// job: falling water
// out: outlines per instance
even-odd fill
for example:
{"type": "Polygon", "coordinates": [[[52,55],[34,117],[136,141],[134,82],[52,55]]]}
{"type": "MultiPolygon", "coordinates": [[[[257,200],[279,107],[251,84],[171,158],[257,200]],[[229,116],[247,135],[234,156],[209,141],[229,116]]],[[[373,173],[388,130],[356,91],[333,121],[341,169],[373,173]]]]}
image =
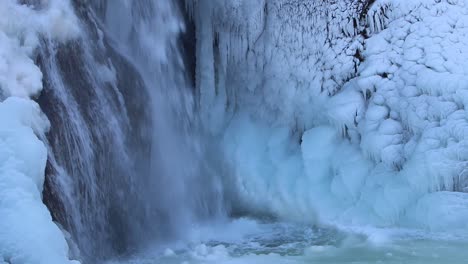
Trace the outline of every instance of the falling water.
{"type": "Polygon", "coordinates": [[[220,212],[221,190],[212,170],[202,162],[205,151],[200,143],[202,135],[197,123],[191,87],[186,70],[187,61],[181,54],[181,37],[185,29],[184,20],[178,9],[178,5],[169,1],[150,0],[120,1],[95,1],[92,9],[84,1],[75,1],[74,6],[82,21],[83,35],[76,41],[63,44],[43,40],[37,60],[44,75],[44,89],[39,99],[40,105],[51,121],[53,127],[46,140],[49,146],[49,155],[44,200],[53,213],[54,219],[70,232],[81,251],[80,255],[88,261],[130,251],[151,240],[158,239],[162,240],[181,235],[185,227],[220,212]]]}

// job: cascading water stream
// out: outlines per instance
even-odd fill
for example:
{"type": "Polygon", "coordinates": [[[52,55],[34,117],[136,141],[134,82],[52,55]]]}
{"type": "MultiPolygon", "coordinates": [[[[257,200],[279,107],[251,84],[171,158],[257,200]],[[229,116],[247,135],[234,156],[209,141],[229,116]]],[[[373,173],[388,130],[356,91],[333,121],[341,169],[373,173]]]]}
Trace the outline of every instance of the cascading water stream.
{"type": "Polygon", "coordinates": [[[110,84],[95,79],[91,73],[99,63],[87,60],[86,55],[80,56],[78,52],[89,52],[80,45],[68,47],[56,47],[51,43],[47,43],[40,58],[44,58],[43,71],[46,76],[46,83],[43,95],[44,101],[39,101],[52,122],[52,126],[59,126],[61,129],[49,134],[50,150],[50,189],[55,191],[57,202],[66,211],[52,210],[58,213],[57,218],[65,223],[85,252],[97,249],[101,252],[108,251],[107,247],[114,243],[120,248],[120,243],[125,244],[126,234],[122,234],[117,230],[126,230],[132,222],[139,219],[120,219],[138,208],[134,188],[134,181],[131,176],[136,172],[133,162],[128,155],[129,141],[126,137],[131,128],[126,118],[125,108],[117,98],[123,96],[115,92],[110,84]],[[73,56],[78,63],[67,61],[68,56],[73,56]],[[71,82],[70,79],[76,80],[77,75],[83,82],[71,82]],[[107,86],[107,90],[100,89],[107,86]]]}
{"type": "Polygon", "coordinates": [[[37,61],[44,75],[44,89],[38,101],[51,121],[52,129],[48,135],[49,155],[44,199],[54,216],[71,234],[87,261],[129,251],[151,240],[163,240],[183,234],[185,228],[203,219],[221,213],[220,188],[211,171],[202,160],[204,150],[200,143],[200,135],[194,111],[193,100],[184,60],[180,52],[184,22],[175,3],[158,1],[140,0],[131,3],[127,1],[95,2],[94,9],[79,0],[74,3],[82,22],[83,34],[78,40],[63,44],[43,40],[37,61]]]}
{"type": "Polygon", "coordinates": [[[167,217],[168,225],[186,226],[192,221],[194,216],[207,216],[220,210],[221,204],[205,202],[219,200],[220,188],[210,169],[200,157],[204,155],[205,147],[201,140],[200,128],[198,124],[192,89],[187,68],[187,57],[183,57],[182,34],[187,30],[182,14],[176,1],[166,1],[144,0],[131,3],[124,1],[107,4],[104,14],[105,25],[117,48],[125,54],[142,75],[143,80],[148,88],[151,100],[152,122],[151,171],[159,173],[159,177],[151,177],[159,206],[158,211],[171,212],[167,217]]]}

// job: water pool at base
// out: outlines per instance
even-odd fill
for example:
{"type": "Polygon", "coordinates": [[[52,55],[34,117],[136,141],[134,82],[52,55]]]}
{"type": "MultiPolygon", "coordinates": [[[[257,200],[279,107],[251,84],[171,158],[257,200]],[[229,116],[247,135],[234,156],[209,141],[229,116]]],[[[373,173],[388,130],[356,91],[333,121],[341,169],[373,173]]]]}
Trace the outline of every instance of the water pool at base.
{"type": "Polygon", "coordinates": [[[105,264],[208,264],[215,263],[238,264],[242,263],[253,264],[299,263],[350,264],[366,264],[370,263],[393,264],[468,264],[468,238],[460,234],[431,233],[427,231],[398,229],[356,228],[318,228],[305,225],[278,223],[260,223],[252,220],[240,219],[227,224],[213,225],[209,227],[194,228],[186,240],[166,247],[149,248],[144,251],[129,257],[111,261],[105,264]]]}

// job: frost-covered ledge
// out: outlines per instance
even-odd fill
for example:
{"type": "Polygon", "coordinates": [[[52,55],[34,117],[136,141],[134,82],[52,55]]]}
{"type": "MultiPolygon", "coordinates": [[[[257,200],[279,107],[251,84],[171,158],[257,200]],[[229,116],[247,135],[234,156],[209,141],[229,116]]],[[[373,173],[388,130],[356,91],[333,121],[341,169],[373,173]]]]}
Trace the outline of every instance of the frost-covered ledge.
{"type": "MultiPolygon", "coordinates": [[[[79,263],[69,260],[68,245],[61,230],[52,220],[51,214],[41,200],[47,157],[47,148],[40,140],[49,129],[49,122],[37,103],[29,98],[39,95],[42,88],[42,74],[32,59],[39,44],[39,36],[62,41],[78,36],[79,30],[77,20],[68,1],[60,0],[42,1],[40,6],[20,4],[15,0],[2,0],[0,6],[0,165],[0,263],[17,264],[36,263],[50,264],[79,263]]],[[[32,1],[19,1],[25,3],[32,1]]]]}

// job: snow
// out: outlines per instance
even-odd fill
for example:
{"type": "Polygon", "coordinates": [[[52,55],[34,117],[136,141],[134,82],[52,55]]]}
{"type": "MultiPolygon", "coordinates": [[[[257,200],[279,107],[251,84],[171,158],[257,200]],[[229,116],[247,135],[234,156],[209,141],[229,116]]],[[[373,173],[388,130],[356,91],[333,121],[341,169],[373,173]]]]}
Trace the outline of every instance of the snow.
{"type": "Polygon", "coordinates": [[[26,5],[20,5],[14,0],[4,0],[0,6],[0,83],[1,97],[16,96],[25,98],[29,96],[33,96],[38,94],[42,88],[42,74],[31,58],[35,49],[39,44],[39,37],[38,33],[63,41],[75,37],[79,34],[79,29],[77,19],[72,10],[68,1],[43,1],[43,7],[38,11],[26,5]]]}
{"type": "Polygon", "coordinates": [[[59,264],[66,263],[79,263],[68,259],[68,247],[62,232],[53,222],[49,211],[41,201],[41,197],[47,153],[47,149],[39,139],[37,135],[42,135],[49,129],[49,123],[37,104],[30,100],[11,97],[0,103],[0,157],[0,213],[1,217],[0,226],[0,260],[11,264],[32,263],[55,263],[59,264]]]}
{"type": "Polygon", "coordinates": [[[199,74],[200,102],[218,106],[202,108],[202,116],[207,117],[213,136],[222,135],[221,149],[228,162],[228,171],[232,170],[232,188],[237,195],[234,200],[250,211],[268,213],[282,218],[331,224],[398,226],[452,230],[464,229],[468,214],[462,205],[468,194],[455,192],[467,191],[468,137],[466,103],[468,47],[468,7],[465,1],[451,0],[431,1],[378,0],[368,9],[367,16],[359,17],[359,1],[308,2],[279,0],[269,1],[199,1],[192,7],[198,30],[215,37],[198,40],[207,50],[198,53],[199,74]],[[451,216],[441,217],[450,211],[451,216]]]}
{"type": "Polygon", "coordinates": [[[79,263],[68,259],[68,246],[63,233],[53,221],[48,209],[42,202],[42,194],[48,150],[40,140],[49,129],[49,122],[37,104],[29,98],[38,95],[42,88],[42,73],[33,60],[34,54],[40,43],[40,35],[62,41],[78,36],[79,32],[78,21],[71,8],[69,1],[56,0],[40,1],[40,6],[33,7],[19,4],[13,0],[4,0],[0,5],[0,192],[0,262],[13,264],[40,263],[48,264],[79,263]]]}
{"type": "Polygon", "coordinates": [[[14,96],[27,97],[30,95],[38,94],[42,88],[41,82],[42,78],[42,73],[27,54],[24,49],[18,48],[19,46],[18,40],[10,39],[4,32],[0,32],[0,43],[2,43],[0,49],[0,84],[2,88],[2,97],[9,96],[14,96]]]}

